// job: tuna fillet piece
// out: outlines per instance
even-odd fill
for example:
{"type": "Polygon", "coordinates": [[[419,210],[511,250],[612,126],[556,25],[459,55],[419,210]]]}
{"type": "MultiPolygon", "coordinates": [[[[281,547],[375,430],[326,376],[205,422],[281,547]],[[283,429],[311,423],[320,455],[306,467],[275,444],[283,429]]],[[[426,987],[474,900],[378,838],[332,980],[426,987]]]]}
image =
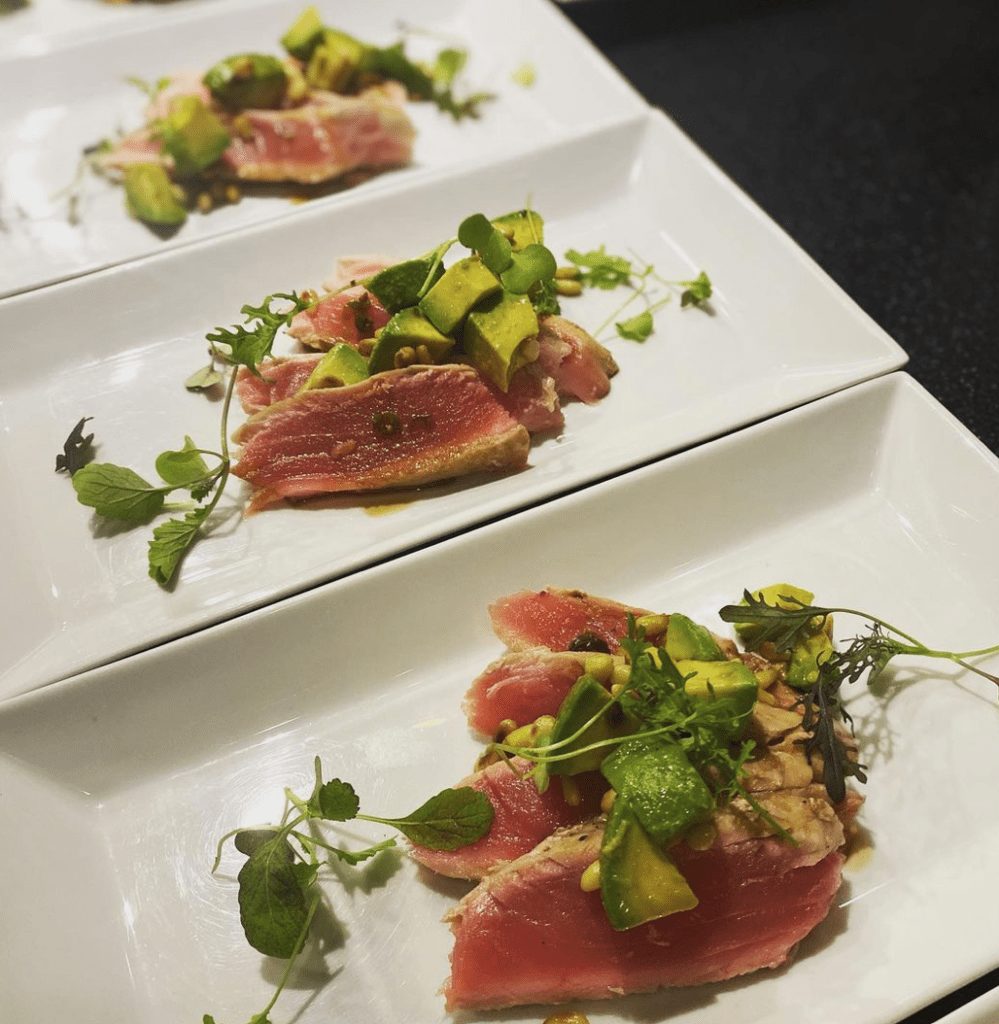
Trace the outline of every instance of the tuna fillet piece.
{"type": "Polygon", "coordinates": [[[545,647],[555,651],[566,651],[571,641],[580,633],[589,632],[603,639],[613,653],[619,649],[619,638],[627,635],[627,613],[638,617],[649,613],[643,609],[588,595],[582,591],[547,588],[538,592],[522,591],[494,602],[489,609],[494,632],[511,649],[517,651],[533,647],[545,647]]]}
{"type": "MultiPolygon", "coordinates": [[[[451,852],[431,850],[417,845],[411,849],[412,856],[427,868],[449,877],[479,879],[498,866],[527,854],[540,842],[556,830],[594,817],[598,813],[601,796],[608,786],[596,773],[578,779],[581,802],[576,806],[568,805],[562,795],[562,787],[556,778],[544,794],[539,794],[533,780],[516,775],[506,762],[497,762],[459,782],[457,787],[470,786],[487,795],[493,806],[495,816],[489,833],[472,845],[451,852]]],[[[517,757],[512,763],[522,773],[530,768],[530,763],[517,757]]]]}
{"type": "Polygon", "coordinates": [[[374,295],[361,286],[355,286],[320,299],[315,305],[296,314],[289,325],[289,335],[308,347],[325,350],[340,342],[356,347],[359,341],[370,338],[389,321],[390,315],[374,295]]]}
{"type": "Polygon", "coordinates": [[[579,326],[560,316],[549,315],[540,319],[538,366],[553,378],[559,396],[576,398],[590,404],[597,402],[609,392],[610,386],[609,378],[618,372],[618,368],[609,351],[601,345],[579,326]]]}
{"type": "Polygon", "coordinates": [[[527,855],[492,872],[448,915],[455,938],[451,977],[445,987],[448,1009],[488,1009],[517,1005],[607,998],[625,993],[719,981],[786,962],[796,945],[826,916],[840,883],[842,829],[833,815],[833,825],[814,829],[820,840],[798,849],[773,838],[718,839],[708,851],[694,851],[681,842],[669,851],[700,901],[697,907],[620,933],[610,928],[598,892],[582,892],[579,882],[582,871],[598,857],[603,827],[595,822],[558,832],[527,855]]]}
{"type": "Polygon", "coordinates": [[[346,286],[355,284],[374,275],[398,261],[378,255],[352,255],[338,258],[330,275],[323,283],[324,287],[331,292],[337,291],[346,286]]]}
{"type": "Polygon", "coordinates": [[[568,652],[553,652],[544,647],[509,653],[492,663],[475,680],[466,694],[463,706],[471,727],[482,734],[494,735],[502,721],[510,718],[521,726],[545,714],[556,715],[567,693],[583,672],[585,655],[568,652]]]}
{"type": "Polygon", "coordinates": [[[388,371],[353,386],[304,392],[256,413],[238,429],[233,439],[245,446],[233,472],[257,489],[247,511],[256,511],[284,498],[304,498],[322,494],[415,486],[478,472],[504,472],[525,466],[530,444],[528,432],[495,401],[477,373],[468,367],[445,365],[388,371]]]}
{"type": "Polygon", "coordinates": [[[414,129],[402,107],[379,90],[368,90],[355,97],[315,91],[304,105],[286,110],[245,110],[240,114],[243,131],[234,133],[232,143],[221,158],[225,168],[238,179],[256,182],[294,182],[317,185],[359,168],[383,168],[407,164],[411,160],[414,129]]]}
{"type": "Polygon", "coordinates": [[[532,433],[560,430],[565,424],[554,379],[540,369],[537,363],[531,363],[517,370],[512,376],[508,390],[504,392],[489,381],[489,385],[496,399],[532,433]]]}
{"type": "Polygon", "coordinates": [[[296,394],[307,381],[322,356],[308,355],[301,357],[275,357],[264,360],[259,366],[260,376],[255,375],[246,367],[240,367],[237,374],[236,393],[245,412],[251,414],[296,394]]]}

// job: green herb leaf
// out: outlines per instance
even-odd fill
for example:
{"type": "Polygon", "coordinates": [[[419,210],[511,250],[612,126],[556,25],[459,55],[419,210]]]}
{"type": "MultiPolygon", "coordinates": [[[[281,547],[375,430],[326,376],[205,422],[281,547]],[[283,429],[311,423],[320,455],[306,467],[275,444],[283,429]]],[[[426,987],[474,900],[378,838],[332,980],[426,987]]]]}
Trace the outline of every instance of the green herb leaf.
{"type": "Polygon", "coordinates": [[[55,472],[66,471],[72,476],[93,458],[93,433],[84,436],[83,429],[91,417],[83,417],[77,423],[63,444],[63,453],[56,455],[55,472]]]}
{"type": "Polygon", "coordinates": [[[625,339],[639,342],[643,342],[652,334],[654,327],[653,315],[648,309],[633,317],[615,324],[619,336],[625,339]]]}
{"type": "Polygon", "coordinates": [[[187,512],[183,518],[171,519],[157,526],[148,545],[149,576],[162,586],[166,586],[173,577],[182,558],[197,536],[211,509],[207,506],[187,512]]]}
{"type": "Polygon", "coordinates": [[[173,487],[155,487],[130,469],[107,463],[91,463],[80,468],[71,479],[80,504],[93,508],[98,515],[108,518],[138,523],[148,521],[161,511],[166,496],[173,487]]]}
{"type": "Polygon", "coordinates": [[[266,297],[259,306],[244,305],[241,310],[245,317],[244,325],[236,325],[229,329],[219,328],[206,336],[212,347],[221,346],[227,349],[226,357],[233,365],[244,365],[259,376],[257,365],[270,353],[278,330],[290,323],[294,315],[308,307],[309,303],[296,293],[275,293],[266,297]],[[281,312],[275,312],[271,308],[276,301],[291,302],[291,308],[281,312]]]}
{"type": "Polygon", "coordinates": [[[191,391],[206,391],[223,382],[223,374],[215,368],[213,362],[193,373],[184,383],[184,387],[191,391]]]}
{"type": "Polygon", "coordinates": [[[706,273],[702,271],[693,281],[682,281],[678,283],[685,288],[681,296],[681,306],[686,307],[690,305],[698,306],[710,299],[712,292],[712,285],[706,273]]]}
{"type": "Polygon", "coordinates": [[[511,253],[511,265],[501,273],[501,281],[506,290],[519,294],[527,294],[536,285],[553,279],[557,267],[555,257],[544,245],[533,243],[526,246],[520,251],[511,253]]]}
{"type": "Polygon", "coordinates": [[[258,847],[272,840],[280,834],[280,829],[276,828],[248,829],[240,830],[234,835],[233,840],[236,849],[248,857],[252,855],[258,847]]]}
{"type": "Polygon", "coordinates": [[[293,955],[309,913],[306,898],[294,868],[295,853],[282,832],[256,845],[237,876],[239,886],[238,897],[241,921],[246,937],[252,947],[265,955],[288,959],[293,955]]]}
{"type": "Polygon", "coordinates": [[[127,83],[134,86],[144,93],[150,101],[154,100],[171,82],[171,78],[167,76],[159,78],[154,84],[138,76],[126,76],[124,80],[127,83]]]}
{"type": "Polygon", "coordinates": [[[300,887],[305,894],[317,880],[320,865],[317,863],[309,863],[299,862],[292,865],[292,869],[300,887]]]}
{"type": "Polygon", "coordinates": [[[157,458],[155,464],[156,471],[165,482],[176,488],[189,488],[209,474],[209,469],[190,436],[185,436],[184,447],[180,450],[163,452],[157,458]]]}
{"type": "Polygon", "coordinates": [[[347,821],[355,818],[359,810],[359,798],[351,785],[338,779],[333,779],[323,784],[309,803],[310,808],[317,816],[330,821],[347,821]]]}
{"type": "Polygon", "coordinates": [[[414,843],[434,850],[451,851],[475,842],[489,831],[494,817],[494,808],[486,795],[468,786],[454,789],[446,789],[432,797],[411,814],[402,819],[368,818],[395,827],[414,843]]]}
{"type": "Polygon", "coordinates": [[[390,838],[360,851],[350,851],[336,848],[332,851],[340,861],[355,866],[374,857],[381,852],[396,846],[395,840],[390,838]]]}
{"type": "Polygon", "coordinates": [[[439,86],[449,87],[467,64],[468,55],[467,50],[452,48],[445,48],[438,53],[432,71],[432,76],[439,86]]]}
{"type": "Polygon", "coordinates": [[[611,290],[621,285],[630,285],[633,272],[632,262],[622,257],[606,253],[605,246],[601,245],[598,249],[583,253],[572,248],[566,252],[565,258],[582,270],[580,277],[581,282],[586,285],[606,290],[611,290]]]}
{"type": "Polygon", "coordinates": [[[458,231],[458,239],[461,244],[477,252],[485,265],[495,274],[500,275],[512,264],[512,248],[507,238],[480,212],[466,218],[460,225],[458,231]]]}
{"type": "Polygon", "coordinates": [[[561,311],[554,280],[545,280],[540,282],[531,289],[530,294],[532,305],[537,315],[558,315],[561,311]]]}
{"type": "Polygon", "coordinates": [[[739,605],[727,605],[718,611],[719,617],[725,622],[754,626],[752,633],[743,633],[747,649],[757,651],[765,644],[773,644],[778,653],[788,654],[810,634],[816,631],[817,625],[813,620],[831,615],[831,609],[806,605],[792,595],[778,595],[779,600],[784,602],[786,607],[767,603],[763,593],[754,594],[746,590],[743,595],[745,604],[739,605]]]}

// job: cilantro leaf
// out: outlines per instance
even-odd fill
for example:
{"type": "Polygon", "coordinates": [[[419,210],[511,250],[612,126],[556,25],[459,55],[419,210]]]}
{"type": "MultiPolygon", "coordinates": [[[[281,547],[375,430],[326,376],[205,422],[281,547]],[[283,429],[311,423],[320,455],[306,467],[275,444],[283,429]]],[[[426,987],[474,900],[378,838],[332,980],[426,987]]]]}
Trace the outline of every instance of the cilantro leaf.
{"type": "Polygon", "coordinates": [[[148,521],[161,510],[166,496],[173,487],[155,487],[130,469],[107,463],[92,463],[79,469],[71,478],[79,503],[93,508],[97,514],[109,518],[138,523],[148,521]]]}
{"type": "Polygon", "coordinates": [[[359,808],[359,798],[351,785],[338,779],[333,779],[321,785],[309,803],[310,810],[323,819],[331,821],[349,821],[357,816],[359,808]]]}
{"type": "Polygon", "coordinates": [[[148,544],[148,561],[150,577],[162,586],[166,586],[172,578],[182,558],[197,536],[210,511],[210,506],[205,506],[186,513],[183,518],[173,518],[155,527],[152,537],[148,544]]]}
{"type": "Polygon", "coordinates": [[[245,935],[251,946],[265,955],[288,959],[293,955],[309,915],[305,894],[294,869],[295,853],[282,832],[255,845],[237,877],[240,916],[245,935]]]}
{"type": "Polygon", "coordinates": [[[640,342],[644,342],[651,334],[654,328],[654,323],[652,314],[648,309],[641,313],[624,321],[616,322],[615,326],[619,336],[625,339],[640,342]]]}
{"type": "Polygon", "coordinates": [[[601,245],[598,249],[583,253],[572,248],[565,253],[565,258],[582,270],[580,278],[583,284],[609,291],[621,285],[630,285],[633,272],[632,262],[623,257],[606,253],[605,246],[601,245]]]}
{"type": "Polygon", "coordinates": [[[55,472],[66,471],[71,476],[86,465],[93,456],[93,443],[94,433],[83,436],[83,429],[85,425],[93,417],[83,417],[77,423],[63,444],[63,453],[56,455],[55,472]]]}
{"type": "Polygon", "coordinates": [[[162,452],[157,458],[155,464],[156,471],[165,482],[177,488],[187,488],[200,481],[209,474],[209,469],[190,436],[186,436],[182,450],[162,452]]]}
{"type": "Polygon", "coordinates": [[[356,866],[383,851],[396,846],[396,841],[390,838],[359,851],[351,851],[335,848],[332,851],[339,860],[352,866],[356,866]]]}
{"type": "Polygon", "coordinates": [[[701,271],[695,280],[677,282],[685,288],[681,296],[681,306],[686,307],[690,305],[700,306],[712,296],[712,285],[706,273],[701,271]]]}
{"type": "Polygon", "coordinates": [[[203,391],[208,390],[222,382],[223,374],[215,368],[213,362],[197,371],[185,380],[184,387],[191,391],[203,391]]]}
{"type": "Polygon", "coordinates": [[[494,808],[486,795],[469,787],[446,789],[432,797],[408,816],[401,819],[377,818],[361,815],[364,819],[394,826],[414,843],[432,849],[446,851],[454,850],[475,842],[489,831],[494,817],[494,808]]]}
{"type": "Polygon", "coordinates": [[[244,365],[259,376],[257,365],[270,353],[278,330],[289,323],[294,315],[308,307],[309,303],[296,293],[275,293],[266,297],[259,306],[244,305],[241,310],[245,317],[244,325],[234,325],[231,329],[219,328],[206,336],[213,349],[221,345],[228,349],[227,360],[234,365],[244,365]],[[274,312],[271,307],[278,299],[292,303],[292,308],[283,312],[274,312]]]}

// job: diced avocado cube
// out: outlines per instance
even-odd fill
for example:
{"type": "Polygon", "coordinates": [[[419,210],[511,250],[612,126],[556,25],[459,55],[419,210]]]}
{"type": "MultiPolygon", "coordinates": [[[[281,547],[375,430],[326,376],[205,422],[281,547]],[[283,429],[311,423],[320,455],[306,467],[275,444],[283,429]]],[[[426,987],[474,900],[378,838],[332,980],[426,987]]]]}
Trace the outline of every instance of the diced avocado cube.
{"type": "Polygon", "coordinates": [[[539,328],[537,316],[528,298],[504,292],[487,300],[481,307],[468,314],[463,334],[464,348],[473,364],[503,391],[508,390],[511,377],[519,368],[538,356],[537,352],[529,353],[526,343],[537,336],[539,328]]]}
{"type": "Polygon", "coordinates": [[[694,659],[704,661],[724,661],[724,655],[707,628],[696,623],[681,613],[672,613],[669,617],[665,647],[668,654],[675,661],[683,659],[694,659]]]}
{"type": "Polygon", "coordinates": [[[601,766],[601,772],[619,796],[624,798],[651,838],[660,845],[664,845],[683,833],[693,824],[709,816],[714,808],[715,802],[712,793],[679,744],[672,740],[657,737],[648,739],[632,739],[624,742],[605,758],[601,766]]]}
{"type": "Polygon", "coordinates": [[[514,250],[518,251],[533,243],[543,244],[544,236],[544,221],[541,215],[532,210],[525,209],[506,214],[491,220],[492,225],[505,234],[509,239],[514,250]]]}
{"type": "Polygon", "coordinates": [[[184,223],[188,212],[178,198],[175,186],[164,168],[157,163],[137,163],[124,167],[124,185],[127,209],[132,216],[150,224],[172,227],[184,223]]]}
{"type": "Polygon", "coordinates": [[[787,673],[787,684],[800,689],[807,689],[818,681],[820,666],[833,654],[833,645],[829,636],[824,632],[819,632],[796,645],[792,651],[787,673]]]}
{"type": "Polygon", "coordinates": [[[288,83],[288,75],[282,62],[276,58],[268,55],[250,53],[228,57],[217,63],[205,74],[203,81],[218,102],[231,109],[277,109],[285,99],[288,83]]]}
{"type": "MultiPolygon", "coordinates": [[[[562,742],[575,734],[600,711],[612,703],[612,696],[593,676],[582,675],[573,686],[563,701],[551,734],[551,744],[562,742]]],[[[598,741],[626,734],[633,729],[634,724],[624,713],[619,704],[615,703],[575,740],[558,751],[564,755],[598,741]]],[[[550,775],[574,775],[599,768],[609,748],[599,748],[565,760],[548,763],[550,775]]]]}
{"type": "Polygon", "coordinates": [[[688,678],[684,685],[685,693],[698,700],[725,700],[731,702],[733,712],[732,733],[736,737],[755,706],[758,692],[758,682],[754,673],[739,660],[705,661],[691,659],[677,661],[676,666],[681,675],[688,678]]]}
{"type": "Polygon", "coordinates": [[[177,174],[182,177],[196,174],[217,161],[229,145],[231,140],[230,135],[221,121],[197,96],[178,96],[171,104],[169,114],[160,123],[160,132],[165,149],[173,159],[177,174]]]}
{"type": "Polygon", "coordinates": [[[419,258],[403,261],[386,268],[361,283],[376,297],[389,312],[397,312],[409,307],[416,306],[420,298],[420,292],[435,265],[433,281],[439,280],[443,273],[443,267],[435,259],[435,255],[431,253],[419,258]]]}
{"type": "Polygon", "coordinates": [[[291,55],[306,62],[322,39],[324,28],[320,14],[315,6],[308,6],[298,17],[295,22],[281,39],[281,44],[291,55]]]}
{"type": "Polygon", "coordinates": [[[419,303],[420,310],[439,330],[446,334],[453,333],[473,308],[487,298],[501,291],[500,281],[477,257],[473,256],[458,261],[445,271],[443,275],[419,303]]]}
{"type": "Polygon", "coordinates": [[[299,391],[304,391],[352,385],[364,380],[369,376],[368,362],[362,354],[348,344],[338,343],[322,356],[306,382],[299,391]]]}
{"type": "Polygon", "coordinates": [[[369,372],[373,374],[393,369],[398,366],[426,360],[410,359],[402,363],[396,358],[406,347],[415,351],[423,345],[434,364],[439,361],[450,352],[455,343],[453,339],[439,332],[430,321],[414,307],[395,314],[378,334],[376,343],[369,359],[369,372]]]}
{"type": "Polygon", "coordinates": [[[600,856],[600,882],[602,902],[610,924],[616,930],[626,930],[647,922],[696,907],[698,900],[683,876],[664,851],[647,834],[624,798],[614,801],[605,829],[600,856]]]}
{"type": "Polygon", "coordinates": [[[322,31],[320,39],[311,52],[306,69],[306,80],[313,88],[335,92],[343,92],[347,91],[369,47],[347,33],[327,28],[322,31]]]}

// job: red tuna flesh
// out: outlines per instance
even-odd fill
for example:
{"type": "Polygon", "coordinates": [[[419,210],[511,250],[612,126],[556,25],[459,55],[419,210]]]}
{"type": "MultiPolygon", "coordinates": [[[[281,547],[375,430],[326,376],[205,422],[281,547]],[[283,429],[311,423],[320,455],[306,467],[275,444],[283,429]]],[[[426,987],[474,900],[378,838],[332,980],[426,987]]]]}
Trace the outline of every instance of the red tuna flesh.
{"type": "Polygon", "coordinates": [[[415,486],[477,472],[502,472],[524,467],[530,444],[528,433],[494,399],[477,373],[469,367],[449,366],[415,367],[378,374],[354,386],[305,392],[277,403],[251,417],[233,437],[245,447],[233,472],[256,488],[248,510],[255,511],[284,498],[304,498],[322,494],[415,486]]]}
{"type": "Polygon", "coordinates": [[[305,105],[285,110],[244,110],[240,116],[245,131],[233,133],[233,141],[221,159],[226,168],[239,179],[260,182],[294,182],[316,185],[358,168],[382,168],[407,164],[411,159],[414,128],[402,108],[379,91],[370,90],[356,97],[314,91],[305,105]]]}
{"type": "Polygon", "coordinates": [[[646,610],[591,596],[581,591],[547,588],[541,592],[522,591],[494,602],[489,609],[494,632],[513,651],[540,646],[556,651],[565,651],[576,636],[584,632],[593,633],[605,641],[612,652],[619,650],[619,639],[627,634],[627,614],[637,617],[648,614],[646,610]]]}
{"type": "Polygon", "coordinates": [[[527,724],[542,715],[555,715],[569,690],[583,672],[585,656],[573,653],[555,653],[545,648],[507,654],[490,665],[472,684],[465,697],[464,706],[471,727],[481,733],[492,736],[504,720],[511,719],[520,725],[527,724]]]}
{"type": "Polygon", "coordinates": [[[582,328],[560,316],[549,315],[540,319],[538,366],[553,378],[559,395],[563,397],[573,397],[591,404],[606,396],[610,388],[609,378],[618,372],[618,368],[609,351],[597,342],[582,328]]]}
{"type": "Polygon", "coordinates": [[[296,394],[306,382],[322,356],[308,355],[301,357],[284,358],[278,357],[266,359],[259,365],[260,376],[256,376],[246,367],[240,367],[237,374],[236,393],[245,412],[251,414],[296,394]]]}
{"type": "MultiPolygon", "coordinates": [[[[472,845],[453,851],[438,851],[416,846],[411,849],[412,856],[427,868],[449,877],[479,879],[497,866],[527,854],[557,829],[592,818],[598,811],[601,797],[607,786],[597,773],[578,778],[581,801],[578,806],[570,806],[564,799],[559,781],[554,779],[545,794],[539,794],[532,779],[518,777],[505,762],[497,762],[459,782],[458,787],[470,786],[488,796],[494,808],[494,819],[489,833],[472,845]]],[[[531,768],[530,763],[517,757],[513,763],[521,773],[531,768]]]]}
{"type": "Polygon", "coordinates": [[[754,840],[697,852],[680,843],[669,851],[700,901],[697,907],[620,933],[608,924],[599,893],[580,890],[581,871],[598,858],[602,829],[591,823],[554,835],[533,852],[496,870],[458,904],[449,917],[455,938],[451,977],[445,987],[448,1010],[481,1009],[582,999],[602,999],[626,993],[720,981],[785,962],[799,942],[826,916],[839,885],[843,855],[832,850],[813,863],[803,864],[794,848],[774,840],[754,840]]]}
{"type": "Polygon", "coordinates": [[[513,374],[508,390],[504,392],[490,382],[490,387],[498,401],[520,422],[532,433],[559,430],[565,425],[553,377],[543,372],[535,362],[521,368],[513,374]]]}
{"type": "Polygon", "coordinates": [[[291,321],[289,333],[296,341],[313,348],[327,349],[337,342],[349,344],[355,347],[359,341],[373,337],[375,331],[385,326],[391,317],[375,296],[361,286],[356,286],[320,299],[316,304],[296,314],[291,321]]]}

